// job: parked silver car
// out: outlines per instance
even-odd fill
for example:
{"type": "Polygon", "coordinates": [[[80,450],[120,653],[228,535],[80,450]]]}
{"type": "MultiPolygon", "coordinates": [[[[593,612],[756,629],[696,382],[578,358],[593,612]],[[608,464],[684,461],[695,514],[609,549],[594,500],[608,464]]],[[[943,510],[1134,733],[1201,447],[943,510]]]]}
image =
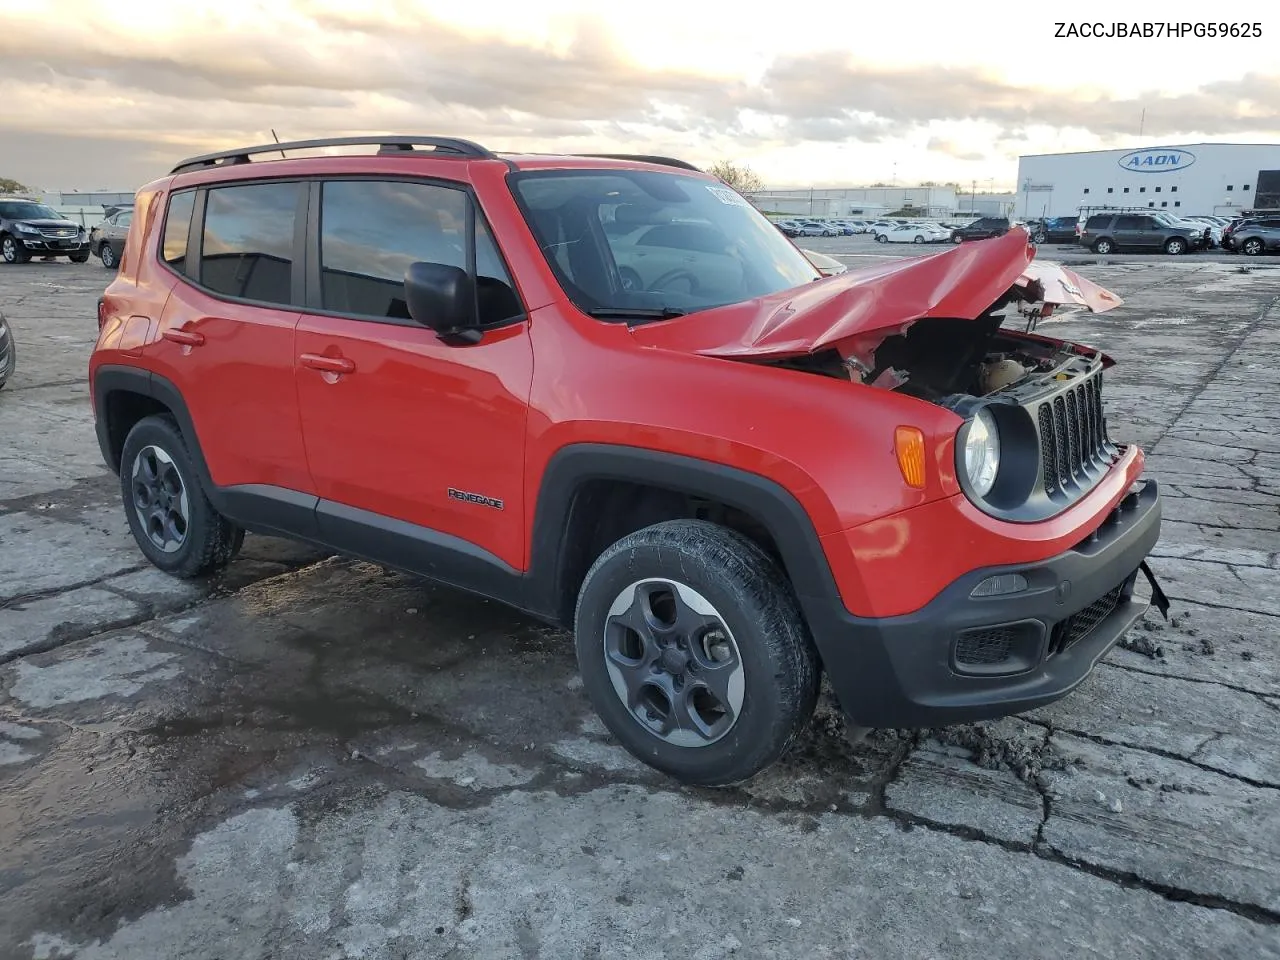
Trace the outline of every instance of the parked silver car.
{"type": "Polygon", "coordinates": [[[104,267],[110,269],[116,268],[122,255],[132,216],[132,209],[123,209],[109,216],[90,230],[90,248],[93,254],[100,258],[104,267]]]}

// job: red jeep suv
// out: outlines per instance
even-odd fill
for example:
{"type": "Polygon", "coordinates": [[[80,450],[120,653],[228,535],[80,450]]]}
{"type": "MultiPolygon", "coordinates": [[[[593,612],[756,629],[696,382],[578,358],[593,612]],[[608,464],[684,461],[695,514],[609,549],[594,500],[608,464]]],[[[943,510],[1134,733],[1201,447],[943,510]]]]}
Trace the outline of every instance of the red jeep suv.
{"type": "Polygon", "coordinates": [[[1063,302],[1104,311],[1120,299],[1070,272],[1037,262],[1025,231],[825,278],[744,197],[685,163],[660,157],[497,155],[467,140],[387,136],[276,144],[193,158],[139,191],[118,274],[101,299],[90,379],[101,453],[119,477],[128,523],[148,560],[178,577],[201,576],[230,562],[247,530],[296,538],[492,597],[573,632],[585,690],[609,729],[636,757],[684,782],[717,785],[745,780],[780,757],[811,716],[823,671],[851,722],[862,727],[923,727],[1009,715],[1065,696],[1148,607],[1133,589],[1145,566],[1160,529],[1160,501],[1140,450],[1109,438],[1101,395],[1105,354],[1033,333],[1035,320],[1063,302]]]}

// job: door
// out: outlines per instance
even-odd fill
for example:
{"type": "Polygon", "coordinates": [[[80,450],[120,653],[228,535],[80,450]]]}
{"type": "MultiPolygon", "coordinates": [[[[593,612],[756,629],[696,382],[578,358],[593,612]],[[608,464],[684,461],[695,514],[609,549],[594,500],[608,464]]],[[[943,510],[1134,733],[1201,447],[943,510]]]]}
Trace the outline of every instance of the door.
{"type": "Polygon", "coordinates": [[[521,304],[486,224],[462,184],[406,180],[333,179],[311,185],[314,241],[307,253],[316,267],[295,341],[297,394],[307,456],[320,498],[355,510],[332,511],[323,503],[317,517],[323,533],[350,540],[353,523],[386,526],[387,518],[417,529],[393,528],[410,539],[444,534],[481,548],[518,570],[524,566],[523,454],[532,370],[532,350],[521,304]],[[411,262],[426,261],[468,268],[467,221],[474,211],[475,262],[483,333],[478,344],[446,345],[433,331],[408,319],[402,278],[411,262]]]}
{"type": "Polygon", "coordinates": [[[293,341],[302,293],[301,275],[294,277],[296,225],[305,195],[299,182],[271,182],[215,187],[201,199],[197,190],[181,191],[170,196],[159,257],[180,276],[162,312],[159,338],[147,349],[156,371],[176,383],[186,403],[213,481],[217,486],[262,485],[313,493],[303,446],[293,374],[293,341]]]}
{"type": "Polygon", "coordinates": [[[1151,244],[1151,232],[1156,226],[1152,218],[1139,215],[1122,215],[1117,217],[1114,232],[1114,239],[1117,245],[1123,247],[1143,247],[1151,244]]]}

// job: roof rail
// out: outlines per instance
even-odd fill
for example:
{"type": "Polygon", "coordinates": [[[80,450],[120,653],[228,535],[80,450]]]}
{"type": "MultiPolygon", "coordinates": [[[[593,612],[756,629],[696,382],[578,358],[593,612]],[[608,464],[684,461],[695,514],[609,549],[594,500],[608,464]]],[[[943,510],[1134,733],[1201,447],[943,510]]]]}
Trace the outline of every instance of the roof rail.
{"type": "Polygon", "coordinates": [[[638,162],[643,162],[676,167],[701,172],[699,168],[685,161],[668,157],[652,155],[612,154],[580,154],[576,156],[592,158],[626,160],[638,162]]]}
{"type": "Polygon", "coordinates": [[[188,158],[175,166],[170,175],[215,166],[249,163],[251,156],[293,150],[325,148],[339,146],[379,146],[379,155],[415,152],[416,146],[428,146],[434,148],[430,153],[472,159],[495,159],[495,155],[482,146],[471,141],[453,138],[421,136],[354,136],[274,143],[245,147],[188,158]]]}

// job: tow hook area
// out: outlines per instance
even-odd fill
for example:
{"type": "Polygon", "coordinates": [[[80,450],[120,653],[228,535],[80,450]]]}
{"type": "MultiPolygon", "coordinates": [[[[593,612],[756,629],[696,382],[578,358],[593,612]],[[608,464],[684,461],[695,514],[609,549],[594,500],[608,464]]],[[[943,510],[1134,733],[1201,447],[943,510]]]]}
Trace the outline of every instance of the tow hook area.
{"type": "Polygon", "coordinates": [[[1158,610],[1167,622],[1169,618],[1168,612],[1170,608],[1170,603],[1159,584],[1147,561],[1145,559],[1140,566],[1141,571],[1145,576],[1152,590],[1151,602],[1158,610]]]}

